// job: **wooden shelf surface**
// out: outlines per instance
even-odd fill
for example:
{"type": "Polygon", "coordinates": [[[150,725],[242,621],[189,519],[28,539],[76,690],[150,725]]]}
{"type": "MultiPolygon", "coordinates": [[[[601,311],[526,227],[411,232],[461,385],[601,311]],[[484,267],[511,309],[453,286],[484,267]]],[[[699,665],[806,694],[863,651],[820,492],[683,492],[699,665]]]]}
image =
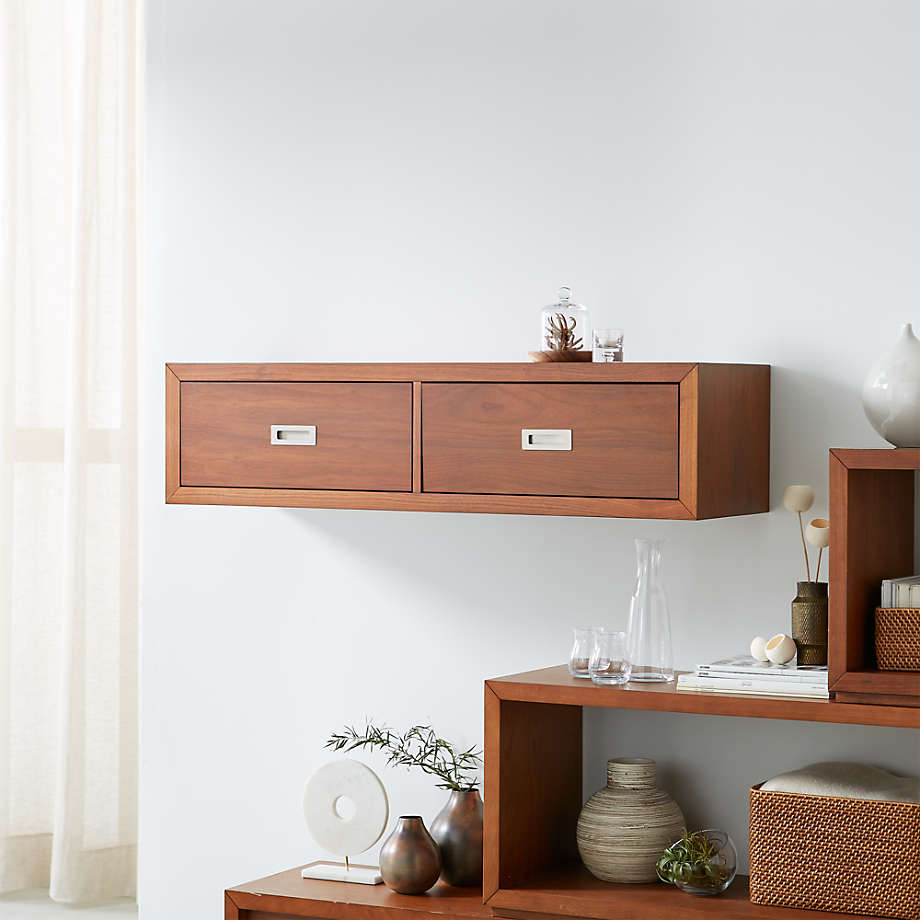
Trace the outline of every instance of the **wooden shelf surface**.
{"type": "Polygon", "coordinates": [[[593,878],[582,866],[570,866],[542,876],[531,883],[512,889],[501,889],[490,899],[489,904],[496,916],[523,918],[535,914],[589,918],[596,920],[699,920],[706,918],[717,920],[835,920],[854,920],[858,915],[757,905],[749,902],[748,877],[738,875],[726,893],[711,897],[695,897],[666,884],[620,885],[603,882],[593,878]]]}
{"type": "Polygon", "coordinates": [[[302,866],[228,889],[225,893],[225,917],[229,920],[250,916],[248,912],[267,915],[325,918],[332,920],[393,920],[408,913],[416,920],[432,917],[448,916],[478,918],[489,918],[493,914],[482,902],[481,888],[457,888],[440,883],[423,895],[399,895],[383,885],[374,886],[341,882],[304,879],[300,876],[302,866]]]}
{"type": "Polygon", "coordinates": [[[878,448],[864,449],[832,448],[829,453],[835,457],[848,469],[867,470],[920,470],[920,449],[914,448],[878,448]]]}
{"type": "Polygon", "coordinates": [[[542,669],[488,680],[485,686],[501,700],[567,705],[683,713],[901,727],[920,728],[920,707],[836,702],[832,700],[790,699],[785,697],[678,692],[674,684],[644,684],[632,683],[619,687],[597,685],[589,680],[572,678],[565,665],[542,669]]]}

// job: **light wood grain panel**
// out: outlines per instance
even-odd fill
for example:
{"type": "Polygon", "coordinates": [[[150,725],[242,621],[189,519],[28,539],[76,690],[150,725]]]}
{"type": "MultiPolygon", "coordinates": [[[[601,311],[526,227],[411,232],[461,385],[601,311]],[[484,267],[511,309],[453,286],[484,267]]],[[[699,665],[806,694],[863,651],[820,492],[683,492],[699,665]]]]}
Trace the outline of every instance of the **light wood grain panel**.
{"type": "Polygon", "coordinates": [[[458,917],[485,918],[492,915],[482,904],[481,890],[474,888],[454,888],[441,882],[423,895],[400,895],[383,885],[373,886],[300,878],[301,868],[297,868],[228,889],[227,896],[240,908],[241,918],[266,916],[289,916],[322,918],[326,920],[404,920],[408,917],[417,920],[450,916],[458,917]]]}
{"type": "Polygon", "coordinates": [[[577,858],[575,827],[582,802],[582,712],[579,706],[549,705],[500,700],[499,705],[487,707],[486,742],[489,746],[485,754],[490,783],[486,791],[486,839],[492,844],[485,850],[485,861],[490,870],[487,892],[493,891],[496,877],[499,890],[519,884],[535,875],[577,858]]]}
{"type": "Polygon", "coordinates": [[[681,501],[565,497],[421,494],[386,492],[338,491],[284,489],[206,488],[181,487],[167,499],[172,504],[236,505],[263,507],[329,508],[372,510],[507,514],[520,514],[688,520],[691,516],[681,501]]]}
{"type": "Polygon", "coordinates": [[[717,897],[694,897],[662,883],[630,885],[609,884],[595,879],[579,865],[560,867],[533,880],[529,885],[499,892],[489,903],[495,916],[518,920],[570,917],[589,918],[593,920],[855,920],[857,915],[755,905],[749,901],[748,877],[739,875],[727,891],[717,897]]]}
{"type": "Polygon", "coordinates": [[[697,517],[706,519],[734,515],[769,511],[770,431],[770,367],[760,365],[730,365],[700,364],[699,369],[698,429],[697,434],[699,479],[697,517]]]}
{"type": "Polygon", "coordinates": [[[920,705],[920,672],[865,670],[854,669],[846,672],[835,682],[835,691],[845,691],[858,694],[866,694],[875,693],[903,698],[913,698],[913,705],[920,705]]]}
{"type": "Polygon", "coordinates": [[[330,490],[411,491],[411,383],[190,383],[181,384],[182,415],[181,436],[181,477],[183,486],[208,487],[317,489],[330,490]],[[316,444],[311,446],[270,444],[271,425],[316,425],[316,444]]]}
{"type": "Polygon", "coordinates": [[[484,855],[483,874],[483,897],[486,902],[499,888],[499,880],[501,776],[500,746],[501,740],[501,701],[486,682],[484,686],[484,755],[483,786],[484,818],[483,851],[484,855]]]}
{"type": "Polygon", "coordinates": [[[679,383],[696,364],[692,363],[605,363],[539,364],[523,363],[438,363],[308,364],[173,364],[168,365],[180,380],[196,381],[285,382],[335,381],[378,382],[400,381],[507,382],[598,382],[679,383]]]}
{"type": "Polygon", "coordinates": [[[491,494],[678,499],[678,390],[674,385],[648,384],[457,384],[427,383],[423,385],[423,471],[425,492],[491,494]],[[522,429],[571,429],[572,450],[522,450],[522,429]]]}
{"type": "Polygon", "coordinates": [[[412,491],[419,494],[422,490],[422,384],[416,381],[412,383],[412,491]]]}
{"type": "Polygon", "coordinates": [[[841,703],[830,700],[793,699],[778,697],[678,692],[673,684],[627,684],[621,687],[600,686],[588,681],[571,678],[565,665],[488,680],[488,686],[502,700],[637,710],[676,712],[775,719],[920,728],[920,709],[889,706],[878,706],[841,703]]]}
{"type": "Polygon", "coordinates": [[[167,365],[165,376],[165,485],[166,499],[168,502],[180,485],[180,380],[167,365]]]}
{"type": "MultiPolygon", "coordinates": [[[[868,692],[867,686],[841,685],[844,674],[874,668],[874,610],[880,599],[881,579],[911,574],[913,569],[914,509],[914,468],[901,466],[901,458],[891,451],[878,451],[885,460],[898,460],[897,465],[882,467],[874,456],[850,451],[832,451],[830,458],[830,507],[832,534],[830,549],[829,618],[829,678],[832,689],[868,692]],[[873,465],[858,467],[855,462],[866,462],[873,465]]],[[[882,685],[884,672],[879,672],[879,692],[902,693],[882,685]]],[[[914,452],[913,463],[920,457],[920,450],[914,452]]]]}
{"type": "Polygon", "coordinates": [[[699,406],[699,369],[695,366],[683,379],[679,386],[679,494],[681,502],[686,506],[691,516],[696,519],[698,512],[699,472],[698,430],[699,406]]]}
{"type": "Polygon", "coordinates": [[[882,706],[917,707],[920,703],[917,693],[910,695],[879,693],[874,688],[869,692],[857,692],[835,691],[835,701],[842,703],[861,703],[882,706]]]}
{"type": "Polygon", "coordinates": [[[830,451],[847,469],[890,470],[920,470],[920,448],[845,449],[837,449],[830,451]]]}

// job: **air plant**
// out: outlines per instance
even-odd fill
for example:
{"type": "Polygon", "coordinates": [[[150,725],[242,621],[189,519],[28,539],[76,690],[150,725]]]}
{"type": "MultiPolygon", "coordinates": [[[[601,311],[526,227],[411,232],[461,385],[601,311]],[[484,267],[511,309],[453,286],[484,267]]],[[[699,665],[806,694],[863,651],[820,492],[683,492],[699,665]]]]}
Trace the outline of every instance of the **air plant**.
{"type": "Polygon", "coordinates": [[[582,338],[575,338],[576,317],[569,317],[560,312],[549,319],[546,328],[546,343],[549,349],[555,351],[562,351],[579,350],[582,346],[582,338]]]}
{"type": "Polygon", "coordinates": [[[324,747],[337,751],[342,750],[348,752],[362,748],[380,749],[386,753],[389,766],[415,767],[439,779],[438,788],[462,791],[470,791],[479,787],[478,771],[482,764],[482,752],[473,747],[463,750],[457,750],[447,741],[439,737],[430,725],[417,725],[400,734],[385,726],[377,726],[369,721],[362,732],[348,725],[342,731],[331,734],[324,747]]]}
{"type": "Polygon", "coordinates": [[[829,546],[830,534],[830,521],[825,518],[815,518],[805,527],[802,515],[812,507],[815,496],[812,487],[805,485],[791,485],[786,488],[783,500],[785,508],[796,513],[798,517],[801,539],[806,567],[807,580],[812,581],[810,569],[810,563],[808,551],[808,543],[819,549],[818,559],[814,582],[818,583],[823,550],[829,546]]]}
{"type": "Polygon", "coordinates": [[[734,877],[734,865],[729,865],[723,850],[724,842],[718,838],[727,836],[718,831],[702,830],[694,832],[685,832],[682,838],[664,850],[656,865],[657,874],[662,881],[686,889],[695,889],[695,893],[721,893],[734,877]]]}

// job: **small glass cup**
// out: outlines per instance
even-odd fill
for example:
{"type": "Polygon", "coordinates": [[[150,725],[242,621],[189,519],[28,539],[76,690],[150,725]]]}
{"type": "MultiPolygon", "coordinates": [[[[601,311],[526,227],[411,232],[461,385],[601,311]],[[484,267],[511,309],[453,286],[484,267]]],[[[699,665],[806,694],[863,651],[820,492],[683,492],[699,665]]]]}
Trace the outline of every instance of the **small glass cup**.
{"type": "Polygon", "coordinates": [[[596,627],[576,627],[574,631],[574,641],[570,655],[568,667],[571,675],[577,678],[590,678],[589,663],[595,648],[595,639],[596,627]]]}
{"type": "Polygon", "coordinates": [[[624,335],[622,329],[593,329],[592,361],[602,363],[623,362],[623,341],[624,335]]]}
{"type": "Polygon", "coordinates": [[[606,685],[617,685],[626,683],[630,678],[631,668],[626,656],[626,632],[617,632],[601,628],[595,631],[594,652],[589,663],[589,673],[593,682],[606,685]]]}

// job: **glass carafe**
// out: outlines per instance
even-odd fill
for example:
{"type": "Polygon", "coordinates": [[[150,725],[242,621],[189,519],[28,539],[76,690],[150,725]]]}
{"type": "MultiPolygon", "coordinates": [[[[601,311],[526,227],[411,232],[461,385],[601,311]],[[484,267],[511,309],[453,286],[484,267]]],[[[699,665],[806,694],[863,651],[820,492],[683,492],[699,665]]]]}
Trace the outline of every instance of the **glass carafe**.
{"type": "Polygon", "coordinates": [[[637,566],[636,586],[631,601],[627,642],[627,655],[630,666],[630,681],[667,682],[674,679],[673,658],[669,611],[661,574],[661,541],[636,538],[637,566]]]}

